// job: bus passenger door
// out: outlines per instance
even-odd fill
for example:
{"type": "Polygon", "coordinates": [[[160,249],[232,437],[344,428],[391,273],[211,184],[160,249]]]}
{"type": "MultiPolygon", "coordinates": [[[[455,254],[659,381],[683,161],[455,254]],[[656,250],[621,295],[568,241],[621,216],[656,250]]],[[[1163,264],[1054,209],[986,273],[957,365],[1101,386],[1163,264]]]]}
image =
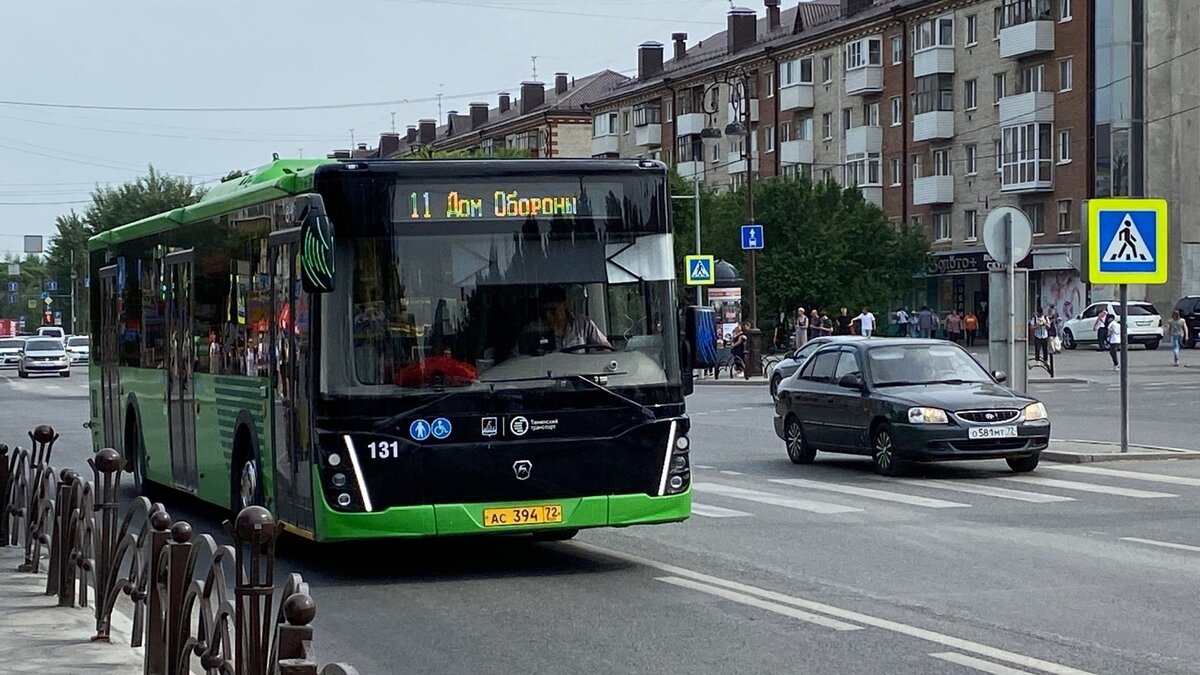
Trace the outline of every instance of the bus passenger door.
{"type": "Polygon", "coordinates": [[[195,357],[195,347],[193,335],[193,250],[169,254],[165,260],[164,274],[167,290],[166,326],[167,330],[166,367],[172,472],[175,484],[183,489],[195,492],[197,484],[197,470],[195,446],[195,398],[193,388],[193,372],[195,357]]]}
{"type": "Polygon", "coordinates": [[[309,379],[310,297],[302,291],[297,257],[299,250],[299,228],[275,232],[269,239],[271,267],[272,328],[271,333],[271,381],[273,389],[273,453],[275,497],[274,507],[280,518],[288,523],[309,531],[313,528],[312,478],[310,460],[309,379]]]}
{"type": "Polygon", "coordinates": [[[95,351],[96,360],[100,373],[100,414],[103,430],[103,446],[118,449],[123,455],[123,429],[119,428],[121,424],[119,369],[119,339],[121,328],[120,292],[117,286],[117,264],[99,269],[100,295],[100,331],[95,351]]]}

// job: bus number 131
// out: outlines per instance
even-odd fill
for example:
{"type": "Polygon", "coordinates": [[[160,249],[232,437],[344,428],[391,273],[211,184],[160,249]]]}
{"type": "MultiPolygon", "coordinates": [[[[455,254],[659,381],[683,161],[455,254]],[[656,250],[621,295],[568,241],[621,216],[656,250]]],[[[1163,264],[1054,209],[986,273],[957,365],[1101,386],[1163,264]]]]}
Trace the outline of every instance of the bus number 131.
{"type": "Polygon", "coordinates": [[[399,441],[380,441],[368,443],[367,447],[370,452],[371,459],[384,459],[399,458],[400,445],[399,441]]]}

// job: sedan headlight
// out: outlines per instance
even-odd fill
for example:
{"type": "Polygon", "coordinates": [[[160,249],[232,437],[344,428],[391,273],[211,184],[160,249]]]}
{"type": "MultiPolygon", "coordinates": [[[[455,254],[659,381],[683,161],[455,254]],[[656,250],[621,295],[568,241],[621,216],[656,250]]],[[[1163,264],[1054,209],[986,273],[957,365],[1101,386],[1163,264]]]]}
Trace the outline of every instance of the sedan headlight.
{"type": "Polygon", "coordinates": [[[948,424],[949,421],[946,413],[943,409],[928,407],[913,407],[908,409],[908,421],[912,424],[948,424]]]}
{"type": "Polygon", "coordinates": [[[1023,411],[1024,416],[1027,421],[1031,421],[1044,420],[1048,419],[1047,411],[1043,403],[1038,402],[1026,406],[1023,411]]]}

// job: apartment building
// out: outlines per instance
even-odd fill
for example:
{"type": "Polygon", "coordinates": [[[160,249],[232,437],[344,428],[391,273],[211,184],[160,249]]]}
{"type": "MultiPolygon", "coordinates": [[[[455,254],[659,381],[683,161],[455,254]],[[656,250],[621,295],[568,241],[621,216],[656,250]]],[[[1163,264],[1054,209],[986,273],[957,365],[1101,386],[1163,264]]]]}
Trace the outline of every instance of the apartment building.
{"type": "Polygon", "coordinates": [[[748,178],[805,174],[855,185],[893,221],[924,230],[934,255],[925,296],[914,300],[946,312],[955,306],[986,315],[987,274],[993,263],[983,249],[980,230],[988,212],[999,205],[1019,205],[1034,223],[1035,249],[1025,265],[1031,269],[1031,291],[1064,313],[1073,313],[1086,303],[1087,290],[1080,278],[1080,204],[1090,193],[1089,126],[1091,111],[1088,3],[1078,0],[854,0],[799,2],[785,10],[778,0],[764,0],[765,16],[741,7],[727,13],[727,29],[688,48],[685,33],[672,35],[673,57],[664,62],[662,45],[651,41],[638,47],[638,77],[593,103],[592,156],[648,156],[673,163],[683,176],[716,188],[735,187],[748,178]],[[745,137],[724,133],[748,107],[734,104],[748,88],[751,129],[748,154],[745,137]]]}
{"type": "Polygon", "coordinates": [[[531,158],[591,157],[592,117],[583,107],[631,79],[610,69],[576,79],[563,72],[556,73],[552,89],[537,81],[522,82],[516,99],[509,92],[499,92],[495,107],[483,102],[470,103],[466,115],[454,110],[447,111],[445,123],[439,125],[436,119],[420,119],[417,124],[408,126],[405,134],[387,133],[382,135],[378,146],[370,149],[365,143],[352,150],[341,150],[331,153],[330,157],[359,159],[400,157],[428,150],[443,151],[465,150],[485,156],[496,154],[502,149],[519,150],[531,158]]]}

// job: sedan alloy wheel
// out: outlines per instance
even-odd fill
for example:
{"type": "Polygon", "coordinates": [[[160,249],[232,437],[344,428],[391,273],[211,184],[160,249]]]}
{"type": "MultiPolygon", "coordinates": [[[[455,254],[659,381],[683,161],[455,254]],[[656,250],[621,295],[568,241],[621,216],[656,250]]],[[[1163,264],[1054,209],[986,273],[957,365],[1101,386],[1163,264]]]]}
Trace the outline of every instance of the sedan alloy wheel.
{"type": "Polygon", "coordinates": [[[796,416],[788,416],[785,428],[786,448],[789,457],[794,464],[810,464],[814,461],[817,451],[806,443],[802,426],[796,416]]]}
{"type": "Polygon", "coordinates": [[[875,468],[880,475],[889,476],[898,475],[902,470],[902,462],[896,455],[891,434],[891,427],[885,424],[880,426],[875,432],[872,443],[872,455],[875,468]]]}

